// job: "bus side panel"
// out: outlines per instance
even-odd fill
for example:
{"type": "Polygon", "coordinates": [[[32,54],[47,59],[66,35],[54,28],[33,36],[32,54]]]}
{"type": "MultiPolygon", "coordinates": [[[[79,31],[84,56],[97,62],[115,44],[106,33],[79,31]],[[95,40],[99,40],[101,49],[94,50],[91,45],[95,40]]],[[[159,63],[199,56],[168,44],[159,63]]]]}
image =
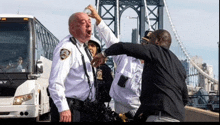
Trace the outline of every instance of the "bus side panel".
{"type": "Polygon", "coordinates": [[[50,111],[49,102],[49,96],[47,94],[47,88],[49,84],[49,78],[51,69],[52,61],[42,56],[41,56],[39,61],[42,61],[43,67],[43,72],[39,78],[38,78],[36,82],[39,86],[40,84],[40,104],[41,102],[40,107],[41,107],[40,111],[41,110],[40,114],[42,114],[46,113],[50,111]]]}
{"type": "Polygon", "coordinates": [[[0,114],[0,118],[30,118],[37,117],[39,113],[39,104],[38,106],[39,99],[39,95],[38,90],[39,86],[37,85],[35,80],[27,80],[19,86],[18,87],[16,90],[14,97],[3,97],[1,98],[1,102],[4,103],[3,101],[5,101],[10,102],[4,105],[0,105],[0,112],[7,113],[9,114],[1,115],[0,114]],[[26,95],[28,94],[32,94],[32,98],[30,100],[26,101],[19,105],[13,105],[14,99],[19,96],[26,95]]]}

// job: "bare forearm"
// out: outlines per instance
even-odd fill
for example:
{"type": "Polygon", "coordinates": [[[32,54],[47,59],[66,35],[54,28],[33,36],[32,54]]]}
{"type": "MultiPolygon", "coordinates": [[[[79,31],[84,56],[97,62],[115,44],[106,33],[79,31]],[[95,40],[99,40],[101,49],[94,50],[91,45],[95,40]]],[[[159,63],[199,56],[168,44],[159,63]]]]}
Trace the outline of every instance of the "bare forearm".
{"type": "Polygon", "coordinates": [[[95,17],[96,21],[96,25],[99,25],[101,21],[102,20],[100,16],[98,15],[99,16],[95,17]]]}

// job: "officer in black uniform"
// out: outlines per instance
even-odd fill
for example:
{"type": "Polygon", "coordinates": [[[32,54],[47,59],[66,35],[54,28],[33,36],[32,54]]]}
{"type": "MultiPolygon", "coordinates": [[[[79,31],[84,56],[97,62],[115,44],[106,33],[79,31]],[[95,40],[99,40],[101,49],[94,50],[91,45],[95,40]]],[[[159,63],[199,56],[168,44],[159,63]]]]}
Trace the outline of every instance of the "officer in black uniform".
{"type": "MultiPolygon", "coordinates": [[[[96,78],[96,100],[99,106],[104,108],[105,109],[109,109],[111,110],[109,106],[109,102],[111,101],[111,97],[110,97],[109,93],[113,79],[113,78],[111,74],[111,69],[104,63],[97,67],[96,78]],[[108,102],[108,107],[106,107],[105,102],[108,102]]],[[[90,51],[93,57],[98,53],[102,52],[101,51],[101,46],[100,41],[93,36],[91,36],[90,40],[88,42],[88,48],[90,51]]],[[[98,116],[97,121],[103,122],[107,122],[109,120],[106,120],[105,114],[100,113],[98,116]]]]}
{"type": "MultiPolygon", "coordinates": [[[[97,75],[96,73],[97,78],[97,82],[96,89],[97,89],[96,94],[96,99],[99,103],[110,102],[111,98],[109,94],[109,92],[113,79],[112,75],[111,74],[111,69],[104,63],[105,64],[101,64],[98,68],[97,66],[97,75]]],[[[90,51],[93,57],[98,53],[102,52],[101,51],[100,41],[93,36],[91,36],[91,38],[88,43],[88,48],[90,51]]]]}

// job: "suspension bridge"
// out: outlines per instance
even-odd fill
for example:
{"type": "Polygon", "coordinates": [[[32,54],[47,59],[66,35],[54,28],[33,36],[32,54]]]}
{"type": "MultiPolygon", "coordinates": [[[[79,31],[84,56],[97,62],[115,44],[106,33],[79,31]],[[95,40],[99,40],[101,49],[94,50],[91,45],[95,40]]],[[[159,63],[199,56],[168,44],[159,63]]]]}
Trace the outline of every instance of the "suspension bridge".
{"type": "MultiPolygon", "coordinates": [[[[207,66],[198,64],[195,58],[192,58],[184,45],[184,41],[181,41],[180,37],[174,25],[172,20],[172,16],[169,11],[166,0],[95,0],[95,5],[98,12],[101,17],[104,21],[111,29],[118,39],[122,42],[127,42],[122,40],[121,30],[121,18],[123,13],[128,9],[133,9],[137,14],[137,28],[135,31],[134,39],[134,43],[140,43],[140,39],[144,36],[145,31],[148,30],[154,31],[158,29],[165,29],[171,33],[172,39],[171,51],[174,52],[181,61],[186,70],[187,74],[186,84],[189,86],[188,90],[192,91],[192,93],[197,94],[195,97],[198,98],[197,102],[207,102],[207,95],[203,96],[199,96],[197,92],[196,88],[204,88],[208,93],[204,94],[209,94],[208,96],[213,98],[213,96],[210,96],[210,93],[214,92],[217,96],[219,98],[219,81],[212,76],[207,70],[207,66]]],[[[219,113],[213,112],[209,110],[204,110],[200,109],[203,105],[196,103],[198,107],[188,106],[185,107],[186,111],[186,117],[185,121],[196,121],[200,122],[204,121],[206,122],[215,121],[219,122],[219,113]]],[[[39,28],[36,33],[39,34],[39,38],[44,42],[43,45],[47,47],[53,44],[45,39],[50,39],[44,32],[44,27],[40,27],[40,24],[36,23],[39,28]]],[[[35,8],[36,2],[30,1],[34,6],[28,5],[29,6],[21,5],[25,7],[18,10],[18,14],[22,12],[21,10],[24,8],[23,13],[27,9],[29,13],[28,6],[35,8]]],[[[15,116],[17,117],[21,114],[21,117],[26,117],[27,113],[25,107],[24,114],[19,107],[19,114],[15,116]]],[[[2,108],[0,115],[9,114],[8,110],[12,110],[11,109],[2,108]],[[8,112],[2,112],[6,109],[8,112]]],[[[111,58],[110,58],[107,63],[112,69],[114,72],[114,64],[111,58]]],[[[40,3],[42,7],[48,4],[47,8],[53,4],[47,1],[44,4],[40,3]]],[[[7,103],[9,105],[8,96],[1,99],[6,101],[3,106],[7,103]]],[[[106,49],[104,42],[100,40],[102,44],[102,49],[106,49]]],[[[36,107],[44,107],[38,102],[32,102],[36,104],[40,104],[36,107]]],[[[210,103],[210,106],[215,106],[214,103],[210,103]]],[[[12,8],[10,8],[10,10],[13,10],[14,6],[11,4],[12,8]]],[[[218,99],[217,104],[219,110],[219,101],[218,99]]],[[[65,4],[65,8],[69,8],[67,4],[65,4]]],[[[95,30],[95,34],[99,40],[99,38],[95,30]]],[[[41,94],[41,97],[43,97],[47,94],[41,94]]],[[[0,82],[4,86],[4,81],[0,82]]],[[[43,100],[39,98],[35,101],[43,100]]],[[[43,19],[46,17],[41,14],[43,19]]],[[[47,19],[48,22],[52,19],[47,19]]],[[[24,93],[23,88],[21,93],[24,93]]],[[[72,8],[72,4],[69,4],[70,6],[72,8]]],[[[40,108],[39,110],[41,113],[42,111],[40,108]]],[[[75,1],[73,3],[77,5],[75,1]]],[[[42,90],[37,92],[43,92],[42,90]]],[[[27,106],[30,106],[29,102],[27,106]]],[[[7,10],[6,8],[2,10],[7,10]]],[[[35,95],[40,95],[39,93],[35,95]]],[[[39,8],[36,9],[39,11],[39,8]]],[[[47,16],[49,15],[47,12],[47,16]]],[[[47,108],[43,108],[44,110],[47,108]]],[[[42,12],[45,13],[45,11],[42,12]]],[[[34,14],[37,15],[37,13],[34,14]]]]}
{"type": "MultiPolygon", "coordinates": [[[[186,83],[188,88],[188,92],[190,97],[190,103],[185,107],[186,111],[186,121],[219,121],[219,114],[215,114],[206,111],[209,110],[215,111],[216,108],[219,113],[219,81],[213,77],[215,76],[208,71],[206,65],[197,63],[195,58],[191,58],[189,54],[184,46],[184,42],[182,42],[174,25],[167,5],[166,0],[96,0],[96,8],[100,16],[111,29],[115,35],[121,42],[126,42],[120,40],[120,34],[121,28],[120,30],[121,17],[124,11],[129,8],[133,9],[137,13],[138,17],[136,17],[137,23],[136,35],[131,35],[136,38],[136,42],[133,41],[134,39],[132,38],[132,43],[140,43],[141,38],[144,36],[144,31],[149,30],[154,31],[158,29],[164,29],[170,32],[172,39],[171,51],[175,53],[182,63],[185,68],[187,75],[186,83]],[[215,96],[211,98],[215,100],[210,103],[211,95],[210,97],[210,93],[214,93],[215,96]],[[207,110],[201,110],[205,108],[207,110]]],[[[108,59],[107,63],[112,69],[114,72],[114,64],[112,58],[108,59]]],[[[106,49],[104,42],[101,42],[102,46],[102,49],[106,49]]],[[[95,30],[95,37],[100,38],[96,35],[98,34],[95,30]]]]}
{"type": "MultiPolygon", "coordinates": [[[[197,64],[194,59],[192,59],[184,46],[184,42],[182,42],[172,21],[172,19],[167,5],[166,0],[96,0],[96,8],[99,14],[105,22],[112,30],[118,39],[120,39],[120,27],[121,17],[123,13],[126,9],[131,8],[137,13],[138,17],[137,37],[139,37],[135,43],[140,43],[140,39],[144,36],[144,32],[147,30],[153,31],[159,29],[165,29],[169,31],[172,37],[171,51],[175,53],[181,61],[185,68],[187,73],[187,77],[186,82],[188,86],[197,87],[203,87],[206,91],[211,92],[219,93],[218,87],[219,81],[207,72],[202,66],[197,64]]],[[[114,65],[112,59],[110,58],[107,63],[112,69],[114,72],[114,65]]],[[[105,49],[105,45],[102,41],[102,48],[105,49]]]]}

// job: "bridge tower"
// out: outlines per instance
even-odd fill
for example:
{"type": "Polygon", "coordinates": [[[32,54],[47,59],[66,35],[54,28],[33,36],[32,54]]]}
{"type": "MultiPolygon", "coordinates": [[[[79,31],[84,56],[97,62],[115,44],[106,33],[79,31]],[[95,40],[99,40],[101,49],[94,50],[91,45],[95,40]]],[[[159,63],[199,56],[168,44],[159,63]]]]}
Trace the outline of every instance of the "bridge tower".
{"type": "MultiPolygon", "coordinates": [[[[122,14],[126,9],[131,8],[137,13],[139,20],[139,27],[145,27],[145,24],[148,24],[147,19],[145,7],[144,2],[146,1],[142,0],[96,0],[96,6],[98,6],[98,12],[101,17],[109,27],[112,25],[113,25],[112,31],[115,33],[116,37],[118,37],[120,40],[120,19],[122,14]]],[[[152,30],[153,29],[154,30],[163,28],[163,9],[164,5],[163,0],[146,0],[148,12],[150,12],[148,14],[152,30]]],[[[140,35],[140,38],[144,36],[145,28],[138,28],[139,30],[138,34],[140,35]]]]}
{"type": "MultiPolygon", "coordinates": [[[[129,8],[132,8],[137,13],[139,20],[138,25],[139,23],[139,27],[138,36],[140,36],[140,41],[142,37],[143,37],[146,30],[145,27],[146,23],[147,25],[149,24],[147,20],[149,19],[149,20],[151,27],[152,30],[161,29],[163,28],[163,9],[164,5],[163,0],[96,0],[96,7],[98,8],[98,12],[101,17],[105,22],[111,29],[118,39],[120,40],[120,24],[121,16],[124,11],[129,8]],[[147,16],[146,13],[146,8],[148,11],[147,10],[148,14],[147,16]],[[144,6],[147,5],[147,8],[144,6]],[[144,27],[144,28],[140,28],[140,27],[144,27]]],[[[107,63],[112,69],[113,65],[112,60],[111,59],[107,61],[107,63]]],[[[105,44],[102,41],[102,46],[103,48],[105,44]]]]}

